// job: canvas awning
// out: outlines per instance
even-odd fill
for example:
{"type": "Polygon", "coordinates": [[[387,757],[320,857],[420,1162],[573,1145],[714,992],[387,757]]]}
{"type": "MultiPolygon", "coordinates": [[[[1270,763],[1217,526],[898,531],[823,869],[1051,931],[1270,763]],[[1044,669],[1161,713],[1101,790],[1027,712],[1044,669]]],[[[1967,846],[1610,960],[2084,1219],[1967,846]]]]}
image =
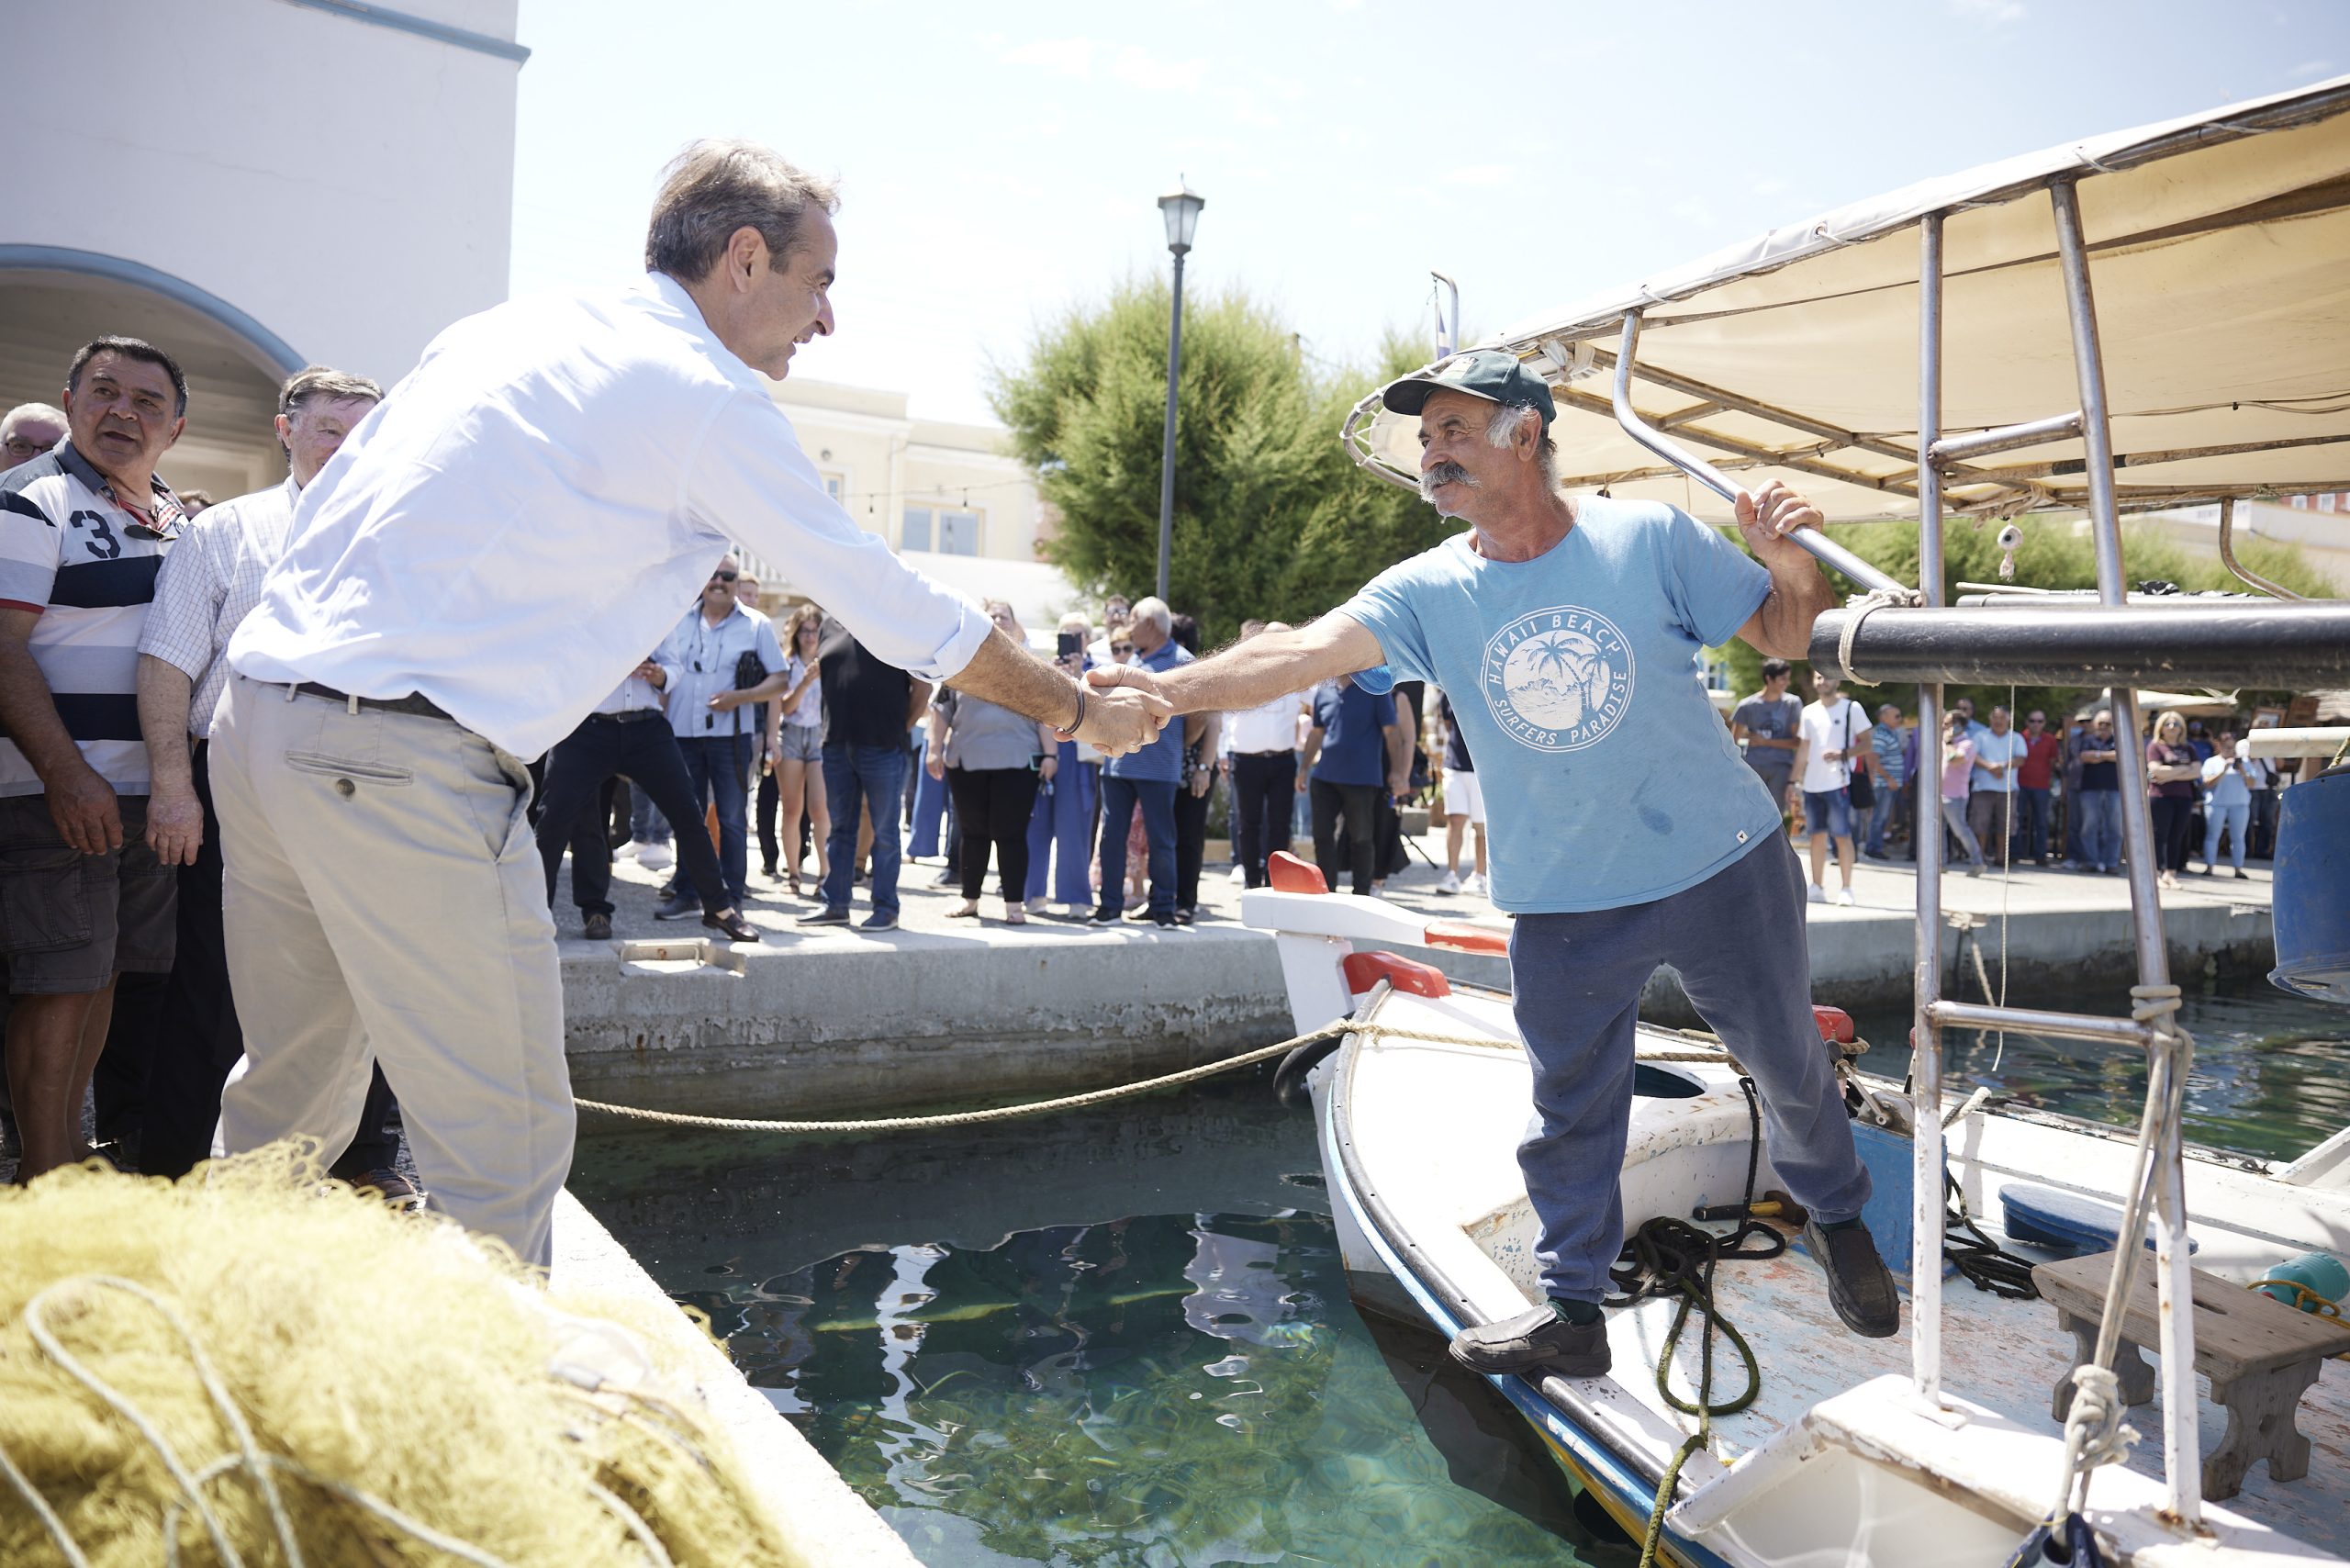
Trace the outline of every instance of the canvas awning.
{"type": "MultiPolygon", "coordinates": [[[[1944,213],[1943,431],[1947,436],[2065,413],[2080,408],[2048,188],[2052,179],[2075,179],[2090,252],[2124,510],[2221,497],[2350,489],[2350,76],[2312,87],[2001,162],[1852,205],[1633,286],[1520,322],[1489,342],[1542,371],[1559,400],[1560,473],[1566,487],[1666,499],[1718,522],[1729,508],[1626,436],[1608,407],[1616,349],[1628,310],[1645,312],[1630,393],[1637,410],[1749,487],[1776,476],[1805,491],[1835,521],[1915,516],[1920,217],[1944,213]]],[[[1945,510],[1999,515],[2081,506],[2083,443],[2076,437],[1979,459],[1944,481],[1945,510]]],[[[1350,448],[1393,476],[1416,472],[1416,420],[1385,413],[1372,392],[1347,424],[1350,448]]]]}

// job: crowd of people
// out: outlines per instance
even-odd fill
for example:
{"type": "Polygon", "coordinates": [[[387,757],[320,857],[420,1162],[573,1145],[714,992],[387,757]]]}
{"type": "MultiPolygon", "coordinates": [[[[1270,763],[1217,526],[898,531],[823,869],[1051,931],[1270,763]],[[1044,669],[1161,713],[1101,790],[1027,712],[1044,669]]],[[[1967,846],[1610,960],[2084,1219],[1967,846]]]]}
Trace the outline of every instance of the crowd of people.
{"type": "MultiPolygon", "coordinates": [[[[1825,677],[1808,703],[1791,692],[1792,666],[1773,658],[1762,665],[1762,688],[1731,710],[1732,732],[1751,767],[1782,802],[1810,849],[1810,901],[1851,904],[1854,860],[1914,861],[1921,790],[1930,779],[1937,808],[1922,819],[1945,833],[1946,857],[1976,877],[1992,868],[2031,867],[2111,876],[2122,870],[2121,739],[2110,709],[2086,706],[2053,725],[2042,708],[2017,716],[2001,704],[1978,720],[1972,697],[1953,700],[1941,736],[1922,737],[1897,702],[1882,702],[1871,715],[1825,677]],[[1824,873],[1832,846],[1842,885],[1831,895],[1824,873]]],[[[2234,879],[2248,879],[2247,859],[2267,859],[2273,851],[2281,780],[2275,764],[2243,754],[2234,720],[2213,724],[2166,709],[2147,718],[2136,743],[2145,756],[2158,885],[2177,889],[2199,848],[2202,876],[2217,876],[2223,847],[2234,879]]]]}

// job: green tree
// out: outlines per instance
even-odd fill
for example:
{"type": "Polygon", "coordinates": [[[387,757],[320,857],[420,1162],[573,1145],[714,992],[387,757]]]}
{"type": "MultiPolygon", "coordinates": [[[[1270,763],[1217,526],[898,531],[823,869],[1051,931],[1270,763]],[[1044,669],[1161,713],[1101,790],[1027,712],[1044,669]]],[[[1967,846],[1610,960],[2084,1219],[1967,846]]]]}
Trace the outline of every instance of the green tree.
{"type": "MultiPolygon", "coordinates": [[[[1175,502],[1169,569],[1171,604],[1197,617],[1210,644],[1227,640],[1248,617],[1302,620],[1332,608],[1383,567],[1427,547],[1455,530],[1414,493],[1359,470],[1335,439],[1347,411],[1366,387],[1426,363],[1425,348],[1398,333],[1388,333],[1374,370],[1345,365],[1317,375],[1285,321],[1241,292],[1187,300],[1178,414],[1175,502]]],[[[1126,281],[1099,304],[1072,309],[1040,331],[1020,364],[995,367],[990,397],[1019,457],[1036,472],[1040,492],[1062,516],[1047,554],[1088,592],[1142,594],[1155,582],[1169,294],[1164,283],[1126,281]]]]}
{"type": "MultiPolygon", "coordinates": [[[[1187,301],[1180,387],[1170,594],[1174,606],[1197,617],[1210,640],[1223,640],[1265,607],[1294,553],[1298,526],[1331,463],[1333,444],[1317,417],[1324,398],[1306,369],[1296,339],[1271,312],[1237,291],[1187,301]]],[[[1039,333],[1023,365],[996,369],[990,396],[1018,455],[1037,473],[1041,495],[1059,510],[1063,521],[1047,553],[1079,585],[1091,591],[1148,592],[1156,576],[1169,291],[1163,283],[1127,281],[1097,308],[1074,309],[1039,333]]]]}

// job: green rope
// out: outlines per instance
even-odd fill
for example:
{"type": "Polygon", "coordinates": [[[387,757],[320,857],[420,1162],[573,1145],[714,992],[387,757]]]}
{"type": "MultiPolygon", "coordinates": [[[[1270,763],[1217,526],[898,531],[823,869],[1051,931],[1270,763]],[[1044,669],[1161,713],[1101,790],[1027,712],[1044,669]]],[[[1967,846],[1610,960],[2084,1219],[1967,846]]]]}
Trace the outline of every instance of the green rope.
{"type": "MultiPolygon", "coordinates": [[[[1674,1216],[1656,1216],[1641,1224],[1610,1276],[1626,1293],[1605,1305],[1620,1307],[1648,1297],[1673,1294],[1679,1301],[1656,1361],[1656,1388],[1669,1408],[1697,1417],[1697,1428],[1683,1441],[1661,1477],[1641,1548],[1639,1568],[1651,1568],[1658,1560],[1665,1517],[1674,1500],[1679,1478],[1688,1458],[1710,1443],[1712,1417],[1735,1414],[1751,1406],[1761,1394],[1759,1361],[1745,1338],[1721,1312],[1714,1295],[1714,1271],[1723,1257],[1761,1260],[1785,1252],[1785,1238],[1761,1222],[1747,1217],[1730,1233],[1718,1234],[1674,1216]],[[1693,1313],[1702,1313],[1699,1383],[1695,1400],[1682,1398],[1670,1384],[1676,1348],[1693,1313]],[[1745,1389],[1732,1399],[1714,1399],[1714,1336],[1718,1327],[1738,1352],[1746,1378],[1745,1389]],[[1744,1246],[1751,1237],[1762,1238],[1766,1245],[1751,1250],[1744,1246]]],[[[1755,1199],[1762,1131],[1757,1091],[1751,1078],[1740,1079],[1750,1114],[1751,1139],[1742,1207],[1750,1213],[1755,1199]]]]}

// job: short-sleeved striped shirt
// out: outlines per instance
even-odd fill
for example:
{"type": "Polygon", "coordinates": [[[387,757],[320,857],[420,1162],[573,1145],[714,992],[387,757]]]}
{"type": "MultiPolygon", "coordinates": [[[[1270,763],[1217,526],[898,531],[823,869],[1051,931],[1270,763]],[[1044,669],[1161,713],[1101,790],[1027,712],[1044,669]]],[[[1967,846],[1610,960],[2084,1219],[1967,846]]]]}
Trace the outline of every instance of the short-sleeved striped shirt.
{"type": "MultiPolygon", "coordinates": [[[[29,644],[62,721],[90,766],[119,793],[143,795],[151,790],[150,764],[138,721],[136,692],[137,647],[159,571],[181,520],[177,501],[159,480],[155,487],[156,514],[169,536],[162,536],[116,501],[104,476],[68,442],[0,476],[0,605],[39,612],[29,644]]],[[[17,744],[0,737],[0,796],[39,795],[46,788],[17,744]]]]}

